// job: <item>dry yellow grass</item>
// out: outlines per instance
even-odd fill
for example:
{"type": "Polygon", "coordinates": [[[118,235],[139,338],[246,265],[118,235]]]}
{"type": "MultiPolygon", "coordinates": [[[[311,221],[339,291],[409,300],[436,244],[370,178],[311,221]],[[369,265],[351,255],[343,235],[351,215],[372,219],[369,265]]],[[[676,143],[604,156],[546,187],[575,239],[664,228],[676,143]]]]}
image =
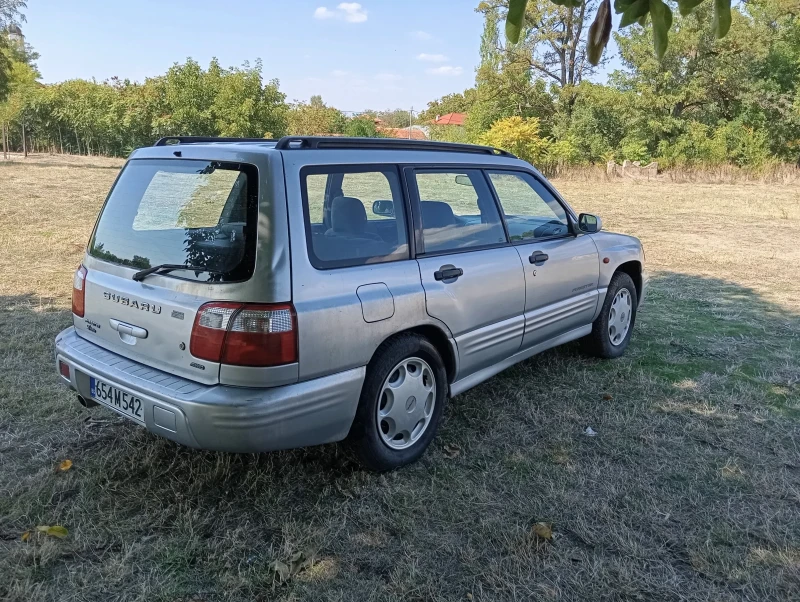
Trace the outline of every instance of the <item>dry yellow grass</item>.
{"type": "Polygon", "coordinates": [[[654,280],[626,357],[609,363],[584,358],[575,344],[532,358],[452,401],[436,442],[421,463],[382,477],[362,472],[335,445],[251,457],[195,451],[164,441],[103,410],[84,411],[58,382],[52,362],[52,337],[68,324],[71,277],[120,161],[97,158],[40,157],[0,164],[0,545],[0,599],[15,602],[90,600],[464,600],[664,600],[796,600],[800,589],[800,465],[800,188],[793,185],[725,185],[555,180],[556,186],[578,210],[599,213],[608,229],[632,233],[643,239],[654,280]],[[297,551],[310,560],[287,584],[274,584],[273,560],[288,562],[297,551]],[[39,525],[64,525],[70,533],[62,540],[35,532],[24,542],[21,535],[39,525]],[[553,540],[542,539],[532,528],[538,523],[552,524],[553,540]],[[57,470],[65,458],[74,462],[68,471],[57,470]],[[582,435],[588,425],[598,436],[582,435]]]}

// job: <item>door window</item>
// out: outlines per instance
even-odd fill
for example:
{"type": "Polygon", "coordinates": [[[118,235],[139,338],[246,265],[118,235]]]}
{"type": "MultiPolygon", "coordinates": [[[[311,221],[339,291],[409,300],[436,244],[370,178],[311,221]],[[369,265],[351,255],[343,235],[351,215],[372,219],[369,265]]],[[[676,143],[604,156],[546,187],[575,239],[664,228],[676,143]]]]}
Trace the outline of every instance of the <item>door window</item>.
{"type": "Polygon", "coordinates": [[[301,174],[309,258],[314,267],[321,269],[369,264],[409,258],[409,254],[403,197],[397,171],[394,167],[369,169],[325,166],[305,169],[301,174]]]}
{"type": "Polygon", "coordinates": [[[565,209],[547,189],[547,188],[532,175],[524,172],[511,172],[489,171],[488,174],[502,207],[511,240],[517,242],[570,234],[565,209]]]}
{"type": "Polygon", "coordinates": [[[505,231],[496,205],[481,173],[475,170],[462,170],[438,171],[421,170],[414,172],[419,195],[424,249],[426,253],[435,253],[464,250],[506,243],[505,231]]]}

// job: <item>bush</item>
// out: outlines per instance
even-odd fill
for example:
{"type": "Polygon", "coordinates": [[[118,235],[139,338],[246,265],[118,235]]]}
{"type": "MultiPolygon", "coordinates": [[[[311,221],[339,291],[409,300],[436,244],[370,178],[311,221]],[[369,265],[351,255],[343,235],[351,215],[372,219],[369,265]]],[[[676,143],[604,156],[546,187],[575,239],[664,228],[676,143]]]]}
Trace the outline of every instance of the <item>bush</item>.
{"type": "Polygon", "coordinates": [[[486,145],[507,150],[520,158],[533,164],[540,163],[546,163],[551,142],[540,136],[539,118],[524,118],[515,116],[499,120],[493,123],[489,130],[479,138],[479,142],[486,145]]]}

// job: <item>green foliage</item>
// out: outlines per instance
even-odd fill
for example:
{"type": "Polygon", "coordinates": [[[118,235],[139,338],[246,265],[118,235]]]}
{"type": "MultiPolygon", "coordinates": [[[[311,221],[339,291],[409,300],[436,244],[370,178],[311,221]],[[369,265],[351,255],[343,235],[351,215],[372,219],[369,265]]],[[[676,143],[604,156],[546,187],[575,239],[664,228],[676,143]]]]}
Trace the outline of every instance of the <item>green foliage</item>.
{"type": "Polygon", "coordinates": [[[344,127],[344,135],[352,137],[383,137],[381,133],[378,131],[373,118],[366,116],[360,116],[347,120],[347,121],[344,127]]]}
{"type": "Polygon", "coordinates": [[[417,119],[418,123],[427,123],[434,120],[437,116],[452,113],[466,113],[470,111],[475,101],[475,89],[473,88],[461,93],[452,93],[429,102],[427,108],[418,115],[417,119]]]}
{"type": "Polygon", "coordinates": [[[288,112],[288,133],[298,135],[312,135],[343,134],[346,120],[340,111],[323,103],[320,96],[312,96],[309,103],[299,102],[291,106],[288,112]]]}
{"type": "MultiPolygon", "coordinates": [[[[614,5],[615,13],[622,14],[619,29],[626,27],[636,22],[644,26],[647,15],[650,14],[654,29],[653,46],[656,55],[660,60],[666,51],[668,44],[668,33],[672,24],[672,10],[661,0],[615,0],[614,5]]],[[[597,65],[608,42],[611,29],[610,0],[603,0],[599,5],[595,19],[590,29],[587,45],[587,58],[592,65],[597,65]]],[[[726,36],[731,24],[731,8],[732,0],[678,0],[679,9],[682,16],[687,16],[703,3],[713,4],[712,30],[718,39],[726,36]]],[[[505,28],[507,39],[512,43],[518,43],[526,24],[526,5],[528,0],[508,0],[508,8],[505,28]]],[[[554,5],[570,7],[580,6],[588,0],[550,0],[554,5]]],[[[534,27],[542,25],[538,22],[533,20],[534,27]]]]}
{"type": "Polygon", "coordinates": [[[136,147],[150,145],[159,137],[170,135],[265,137],[280,136],[286,134],[288,108],[277,80],[263,82],[260,62],[238,68],[222,68],[215,58],[205,70],[195,61],[188,59],[185,63],[173,65],[165,75],[147,79],[143,84],[115,79],[105,82],[74,80],[46,86],[36,83],[39,74],[27,63],[14,62],[12,72],[15,83],[6,102],[0,105],[0,117],[8,122],[12,146],[21,147],[21,124],[25,123],[29,139],[37,141],[41,146],[59,149],[67,152],[124,155],[136,147]]]}

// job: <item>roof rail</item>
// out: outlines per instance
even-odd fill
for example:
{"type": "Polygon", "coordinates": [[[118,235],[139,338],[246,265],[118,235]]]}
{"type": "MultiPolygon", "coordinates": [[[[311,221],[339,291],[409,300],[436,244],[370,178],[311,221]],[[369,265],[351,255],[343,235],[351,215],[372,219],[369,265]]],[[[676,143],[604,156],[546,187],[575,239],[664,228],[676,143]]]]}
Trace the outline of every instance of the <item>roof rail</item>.
{"type": "Polygon", "coordinates": [[[410,140],[386,138],[335,137],[313,136],[283,136],[275,146],[276,150],[323,149],[375,149],[398,150],[421,150],[445,152],[449,151],[496,155],[507,157],[516,158],[512,153],[492,147],[468,144],[434,141],[410,140]]]}
{"type": "Polygon", "coordinates": [[[190,136],[169,136],[160,138],[153,146],[164,146],[176,144],[205,143],[212,143],[259,142],[275,142],[275,139],[258,138],[215,137],[190,136]]]}

